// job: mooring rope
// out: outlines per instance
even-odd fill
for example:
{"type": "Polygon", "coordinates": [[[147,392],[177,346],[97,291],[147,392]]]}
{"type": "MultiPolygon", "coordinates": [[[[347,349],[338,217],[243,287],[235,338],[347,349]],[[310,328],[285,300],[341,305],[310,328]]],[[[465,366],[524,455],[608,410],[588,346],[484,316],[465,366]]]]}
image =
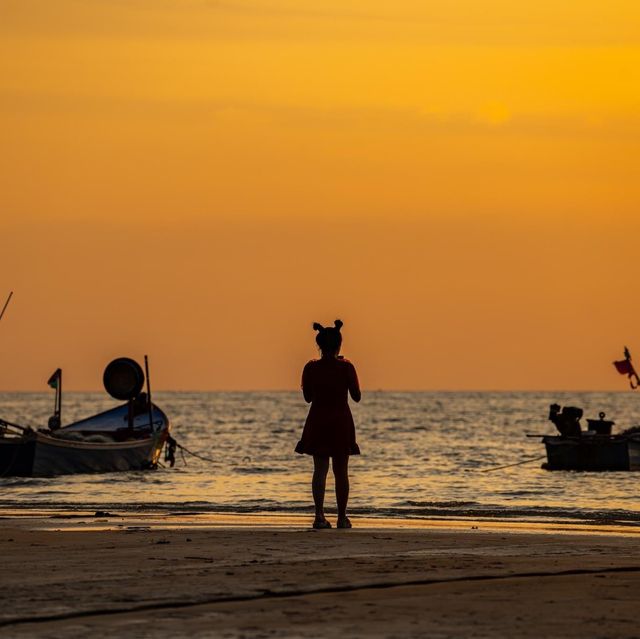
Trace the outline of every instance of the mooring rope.
{"type": "Polygon", "coordinates": [[[183,454],[183,460],[186,466],[186,461],[184,457],[184,453],[186,453],[204,461],[211,463],[217,463],[215,460],[194,452],[188,449],[184,446],[177,442],[176,441],[176,446],[180,449],[183,454]]]}
{"type": "Polygon", "coordinates": [[[524,460],[516,463],[485,469],[481,469],[480,472],[491,472],[504,469],[521,465],[537,461],[546,458],[546,454],[541,456],[524,460]]]}

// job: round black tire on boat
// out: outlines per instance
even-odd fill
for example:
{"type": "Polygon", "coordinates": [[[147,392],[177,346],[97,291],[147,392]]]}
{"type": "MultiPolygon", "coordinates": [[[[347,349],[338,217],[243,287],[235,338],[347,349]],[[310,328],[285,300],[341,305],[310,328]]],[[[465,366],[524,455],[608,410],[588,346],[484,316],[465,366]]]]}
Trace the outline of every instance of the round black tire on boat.
{"type": "Polygon", "coordinates": [[[142,369],[138,363],[130,358],[123,357],[116,359],[109,363],[105,369],[103,376],[103,383],[107,393],[117,400],[129,400],[138,396],[142,389],[144,384],[144,374],[142,369]]]}

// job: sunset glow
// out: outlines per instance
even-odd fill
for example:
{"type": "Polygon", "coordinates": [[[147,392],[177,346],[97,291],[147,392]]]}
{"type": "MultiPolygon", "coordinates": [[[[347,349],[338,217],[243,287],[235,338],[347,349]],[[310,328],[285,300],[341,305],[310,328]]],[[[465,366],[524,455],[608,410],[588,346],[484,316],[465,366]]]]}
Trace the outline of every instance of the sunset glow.
{"type": "Polygon", "coordinates": [[[16,292],[0,328],[0,389],[44,390],[47,376],[60,365],[70,389],[99,389],[103,366],[114,356],[150,354],[158,389],[295,389],[303,363],[314,355],[312,321],[344,320],[345,354],[356,362],[365,389],[625,389],[610,363],[626,344],[640,356],[637,238],[640,195],[640,5],[632,0],[567,2],[329,0],[321,4],[298,0],[233,1],[0,0],[0,232],[0,297],[16,292]]]}

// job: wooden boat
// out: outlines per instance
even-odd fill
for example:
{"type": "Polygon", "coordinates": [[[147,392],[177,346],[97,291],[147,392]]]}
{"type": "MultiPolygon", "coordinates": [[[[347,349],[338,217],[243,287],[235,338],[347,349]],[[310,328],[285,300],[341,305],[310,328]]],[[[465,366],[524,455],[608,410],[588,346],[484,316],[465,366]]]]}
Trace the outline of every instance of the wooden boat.
{"type": "Polygon", "coordinates": [[[542,436],[542,441],[546,447],[547,461],[542,467],[548,470],[601,471],[640,471],[640,429],[633,428],[619,434],[612,434],[613,421],[604,420],[605,414],[601,412],[598,420],[587,420],[588,426],[587,431],[581,429],[580,420],[583,413],[582,409],[571,407],[564,407],[561,412],[559,405],[553,404],[550,408],[549,418],[556,426],[560,434],[552,436],[542,436]]]}
{"type": "Polygon", "coordinates": [[[542,466],[548,470],[607,471],[640,471],[640,438],[622,435],[616,436],[590,436],[586,435],[579,437],[548,436],[543,438],[547,455],[547,463],[542,466]]]}
{"type": "Polygon", "coordinates": [[[0,419],[0,476],[46,477],[64,474],[140,470],[155,468],[165,444],[170,438],[170,422],[165,413],[150,400],[149,385],[146,393],[141,392],[145,377],[137,363],[127,358],[121,358],[111,363],[105,371],[105,387],[110,394],[118,399],[127,399],[126,403],[106,411],[63,427],[59,427],[61,407],[61,371],[56,371],[56,409],[46,429],[34,429],[0,419]]]}

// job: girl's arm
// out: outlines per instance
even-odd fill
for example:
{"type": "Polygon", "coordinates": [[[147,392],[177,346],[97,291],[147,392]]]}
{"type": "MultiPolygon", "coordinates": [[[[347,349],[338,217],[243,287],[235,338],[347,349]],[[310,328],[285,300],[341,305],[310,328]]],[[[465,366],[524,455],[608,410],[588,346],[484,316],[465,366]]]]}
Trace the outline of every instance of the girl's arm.
{"type": "Polygon", "coordinates": [[[349,393],[351,397],[355,402],[359,402],[361,399],[361,392],[358,378],[356,370],[353,364],[349,363],[348,378],[348,385],[349,393]]]}
{"type": "Polygon", "coordinates": [[[311,403],[313,399],[311,375],[311,371],[310,367],[311,361],[305,365],[303,370],[302,377],[302,381],[301,385],[303,393],[304,398],[307,403],[311,403]]]}

